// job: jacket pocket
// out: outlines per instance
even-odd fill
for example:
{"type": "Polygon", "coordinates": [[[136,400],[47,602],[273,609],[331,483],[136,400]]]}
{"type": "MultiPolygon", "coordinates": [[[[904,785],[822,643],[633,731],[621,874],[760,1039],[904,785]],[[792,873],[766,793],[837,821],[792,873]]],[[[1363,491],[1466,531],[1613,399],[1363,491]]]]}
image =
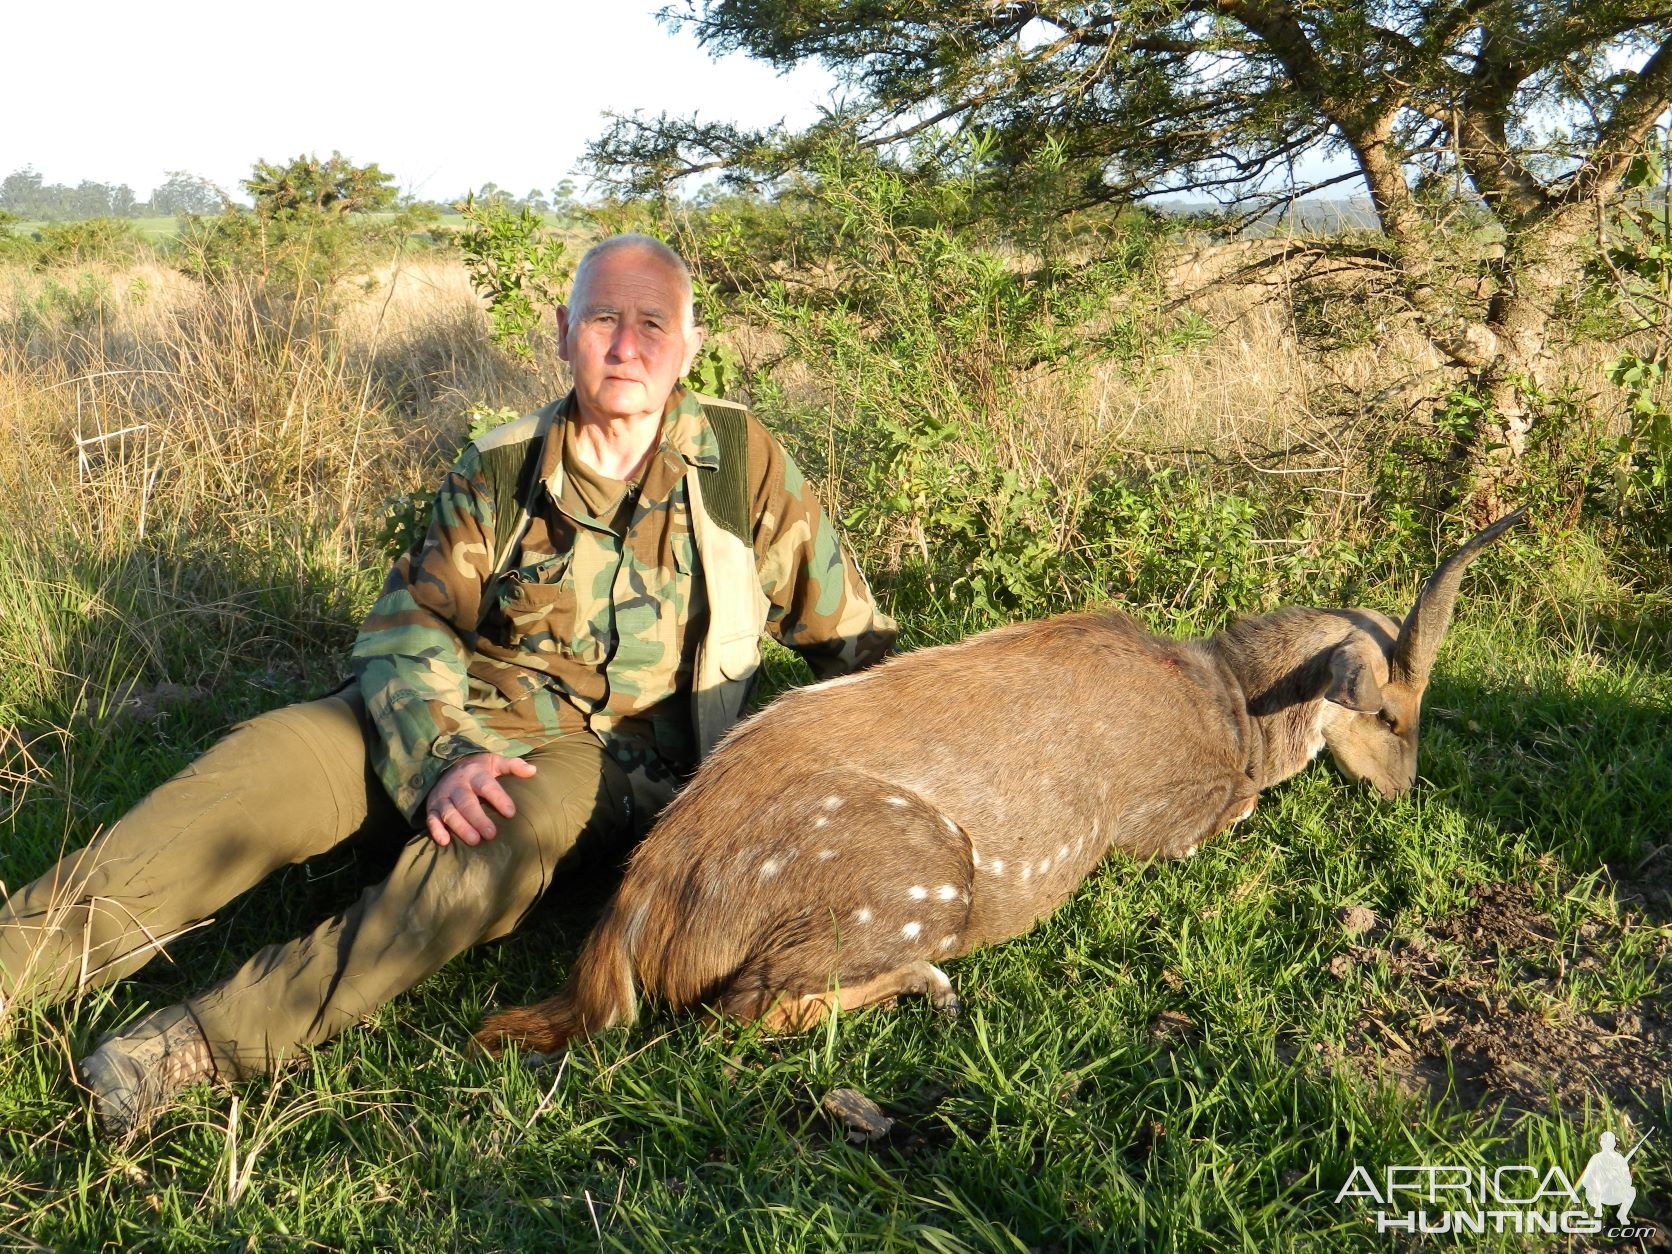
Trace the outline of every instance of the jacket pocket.
{"type": "Polygon", "coordinates": [[[532,565],[513,569],[502,578],[495,601],[501,642],[508,647],[538,652],[569,651],[567,647],[576,634],[578,597],[573,578],[571,554],[563,554],[532,565]]]}
{"type": "Polygon", "coordinates": [[[739,635],[712,643],[714,665],[725,678],[735,681],[751,677],[758,668],[760,663],[759,633],[739,635]]]}

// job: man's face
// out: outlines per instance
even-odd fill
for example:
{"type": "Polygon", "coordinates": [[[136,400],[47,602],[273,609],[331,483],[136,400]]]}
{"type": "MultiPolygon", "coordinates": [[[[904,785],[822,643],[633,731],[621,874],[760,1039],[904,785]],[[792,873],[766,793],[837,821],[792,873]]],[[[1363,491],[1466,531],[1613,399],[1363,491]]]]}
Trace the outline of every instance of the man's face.
{"type": "Polygon", "coordinates": [[[679,274],[663,260],[640,248],[619,248],[592,261],[567,306],[558,307],[559,355],[571,365],[577,401],[584,416],[602,419],[629,419],[653,413],[659,416],[676,384],[687,373],[704,337],[700,329],[686,327],[686,300],[679,274]]]}

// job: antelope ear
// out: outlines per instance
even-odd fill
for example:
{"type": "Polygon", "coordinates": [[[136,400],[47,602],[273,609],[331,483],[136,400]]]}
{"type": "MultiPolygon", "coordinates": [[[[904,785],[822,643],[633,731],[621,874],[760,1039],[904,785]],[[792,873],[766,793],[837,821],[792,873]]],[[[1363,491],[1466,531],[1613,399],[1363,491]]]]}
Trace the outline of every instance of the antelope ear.
{"type": "Polygon", "coordinates": [[[1335,647],[1330,656],[1330,681],[1324,693],[1324,700],[1359,712],[1373,712],[1382,708],[1381,689],[1366,654],[1372,646],[1362,639],[1350,639],[1335,647]]]}

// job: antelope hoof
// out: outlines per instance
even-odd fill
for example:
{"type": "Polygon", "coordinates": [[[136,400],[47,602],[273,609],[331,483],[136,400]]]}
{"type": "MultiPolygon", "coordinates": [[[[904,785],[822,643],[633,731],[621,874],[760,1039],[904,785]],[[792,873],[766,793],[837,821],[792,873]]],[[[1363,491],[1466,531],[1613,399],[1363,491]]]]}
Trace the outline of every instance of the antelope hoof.
{"type": "Polygon", "coordinates": [[[950,1019],[956,1019],[960,1009],[960,1002],[947,976],[939,968],[928,964],[926,974],[928,987],[925,991],[934,1009],[950,1019]]]}

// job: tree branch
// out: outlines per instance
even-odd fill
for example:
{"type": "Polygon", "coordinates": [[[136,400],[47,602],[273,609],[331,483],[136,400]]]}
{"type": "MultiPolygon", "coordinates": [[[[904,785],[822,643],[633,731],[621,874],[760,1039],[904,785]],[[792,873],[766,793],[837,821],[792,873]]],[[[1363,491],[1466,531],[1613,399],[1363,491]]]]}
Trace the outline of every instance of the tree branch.
{"type": "Polygon", "coordinates": [[[1560,191],[1556,208],[1594,200],[1606,201],[1626,171],[1650,128],[1672,105],[1672,36],[1662,43],[1619,98],[1609,118],[1602,125],[1589,155],[1560,191]]]}

